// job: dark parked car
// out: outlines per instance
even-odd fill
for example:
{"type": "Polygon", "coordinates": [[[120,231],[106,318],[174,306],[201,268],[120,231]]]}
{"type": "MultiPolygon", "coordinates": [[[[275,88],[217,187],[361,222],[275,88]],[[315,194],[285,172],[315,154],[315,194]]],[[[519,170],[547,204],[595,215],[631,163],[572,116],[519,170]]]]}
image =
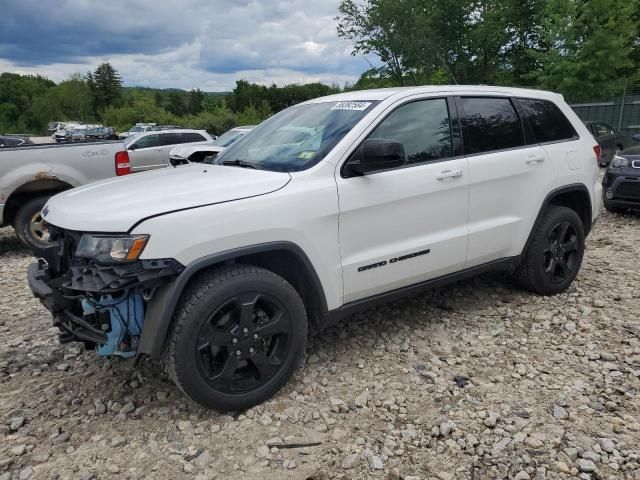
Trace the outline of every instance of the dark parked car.
{"type": "Polygon", "coordinates": [[[640,209],[640,146],[634,146],[617,153],[613,158],[606,171],[603,180],[603,189],[604,205],[607,210],[611,212],[622,212],[631,208],[636,209],[640,209]]]}
{"type": "Polygon", "coordinates": [[[596,121],[585,122],[585,124],[601,147],[602,151],[602,158],[601,165],[605,166],[609,164],[617,151],[623,150],[623,146],[615,130],[607,123],[596,121]]]}
{"type": "Polygon", "coordinates": [[[118,140],[118,135],[113,127],[99,127],[87,130],[85,134],[85,138],[87,141],[96,140],[118,140]]]}
{"type": "Polygon", "coordinates": [[[32,141],[25,137],[13,136],[0,136],[0,148],[12,147],[16,147],[29,145],[33,145],[32,141]]]}

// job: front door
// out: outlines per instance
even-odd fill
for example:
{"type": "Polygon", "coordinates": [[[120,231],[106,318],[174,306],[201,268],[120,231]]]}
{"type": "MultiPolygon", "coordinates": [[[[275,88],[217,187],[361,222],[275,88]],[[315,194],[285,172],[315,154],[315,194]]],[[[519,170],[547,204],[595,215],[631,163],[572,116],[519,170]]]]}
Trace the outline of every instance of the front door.
{"type": "Polygon", "coordinates": [[[398,168],[345,178],[340,171],[336,172],[340,209],[339,232],[345,303],[417,283],[460,270],[465,264],[468,238],[467,227],[469,174],[466,160],[454,154],[455,149],[447,99],[442,98],[430,98],[405,103],[394,110],[376,126],[367,138],[384,138],[402,143],[405,151],[405,164],[398,168]]]}

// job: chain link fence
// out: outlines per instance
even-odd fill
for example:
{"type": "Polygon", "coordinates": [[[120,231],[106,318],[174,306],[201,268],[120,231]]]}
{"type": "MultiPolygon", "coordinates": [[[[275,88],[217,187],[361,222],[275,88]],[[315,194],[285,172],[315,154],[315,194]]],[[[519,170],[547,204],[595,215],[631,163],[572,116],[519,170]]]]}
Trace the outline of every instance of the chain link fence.
{"type": "Polygon", "coordinates": [[[640,83],[633,83],[621,81],[620,87],[621,95],[608,98],[599,98],[588,101],[573,102],[568,98],[568,103],[583,121],[603,122],[612,126],[618,134],[617,140],[625,148],[635,143],[632,138],[634,134],[640,134],[640,83]]]}

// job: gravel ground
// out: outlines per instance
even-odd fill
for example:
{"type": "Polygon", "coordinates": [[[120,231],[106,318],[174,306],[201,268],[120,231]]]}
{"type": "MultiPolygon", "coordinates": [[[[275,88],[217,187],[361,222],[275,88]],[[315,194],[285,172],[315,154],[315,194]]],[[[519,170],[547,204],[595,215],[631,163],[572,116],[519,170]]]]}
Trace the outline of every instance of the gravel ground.
{"type": "Polygon", "coordinates": [[[545,299],[517,289],[503,276],[484,276],[371,310],[311,338],[307,363],[279,395],[264,405],[231,416],[205,410],[187,400],[148,363],[135,371],[81,349],[77,344],[59,345],[47,311],[29,294],[24,272],[32,259],[8,228],[0,230],[0,480],[37,478],[256,479],[465,479],[640,478],[640,215],[614,216],[604,213],[590,238],[582,272],[568,293],[545,299]]]}

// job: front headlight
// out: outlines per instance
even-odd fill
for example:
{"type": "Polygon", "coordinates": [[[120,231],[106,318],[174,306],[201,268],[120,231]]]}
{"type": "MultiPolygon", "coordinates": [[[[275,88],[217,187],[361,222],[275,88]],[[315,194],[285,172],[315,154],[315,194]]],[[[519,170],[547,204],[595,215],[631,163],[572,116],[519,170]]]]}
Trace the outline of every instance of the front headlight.
{"type": "Polygon", "coordinates": [[[87,234],[83,234],[76,251],[76,256],[93,259],[101,263],[125,262],[137,260],[142,252],[148,241],[150,235],[115,236],[87,234]]]}
{"type": "Polygon", "coordinates": [[[627,158],[619,156],[620,155],[615,155],[612,160],[610,166],[612,168],[624,168],[629,166],[629,161],[627,158]]]}

